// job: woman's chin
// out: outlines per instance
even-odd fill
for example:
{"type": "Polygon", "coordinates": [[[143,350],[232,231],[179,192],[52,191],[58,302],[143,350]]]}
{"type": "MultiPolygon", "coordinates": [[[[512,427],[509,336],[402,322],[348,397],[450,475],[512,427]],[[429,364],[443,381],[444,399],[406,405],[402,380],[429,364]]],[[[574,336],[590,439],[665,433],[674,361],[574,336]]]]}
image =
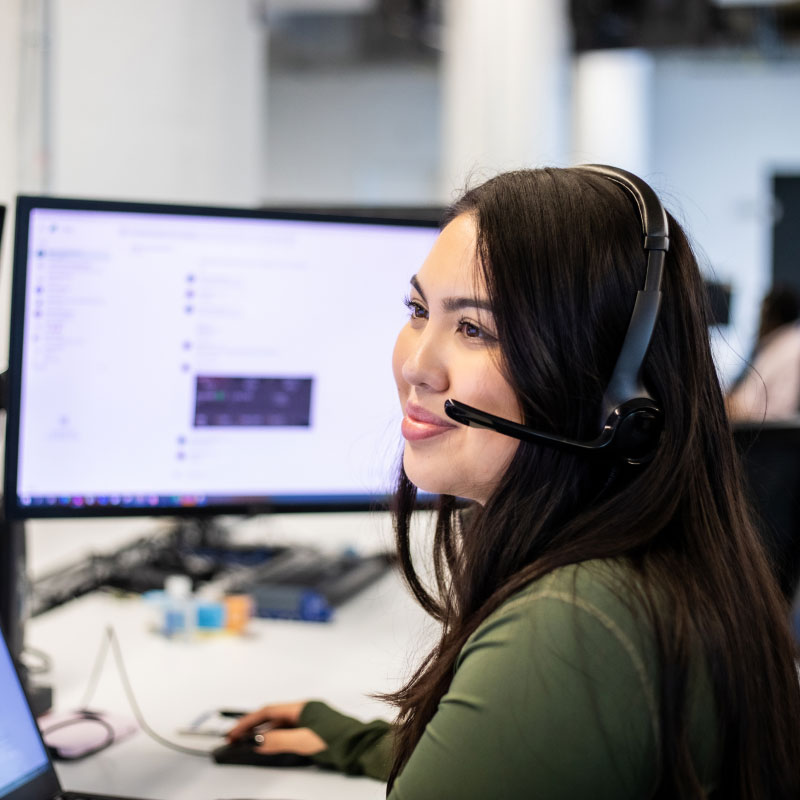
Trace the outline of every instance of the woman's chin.
{"type": "Polygon", "coordinates": [[[452,494],[452,485],[447,481],[442,479],[441,471],[433,468],[429,465],[421,465],[413,456],[409,457],[407,448],[404,458],[404,471],[409,480],[421,491],[436,494],[452,494]]]}
{"type": "Polygon", "coordinates": [[[432,494],[443,495],[451,495],[483,504],[482,500],[476,496],[481,493],[467,487],[464,483],[443,476],[441,466],[437,467],[432,464],[421,464],[406,450],[404,457],[404,470],[407,477],[419,490],[432,494]]]}

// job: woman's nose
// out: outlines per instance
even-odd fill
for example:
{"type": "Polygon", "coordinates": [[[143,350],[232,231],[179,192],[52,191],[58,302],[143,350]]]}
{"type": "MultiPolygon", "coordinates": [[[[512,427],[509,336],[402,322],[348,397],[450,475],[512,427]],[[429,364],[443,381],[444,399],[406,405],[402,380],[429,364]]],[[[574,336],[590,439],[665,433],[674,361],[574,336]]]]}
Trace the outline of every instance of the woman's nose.
{"type": "Polygon", "coordinates": [[[424,387],[436,392],[443,392],[449,387],[449,380],[446,362],[446,355],[441,342],[431,333],[429,328],[413,336],[408,343],[401,369],[403,378],[408,384],[420,387],[424,387]]]}

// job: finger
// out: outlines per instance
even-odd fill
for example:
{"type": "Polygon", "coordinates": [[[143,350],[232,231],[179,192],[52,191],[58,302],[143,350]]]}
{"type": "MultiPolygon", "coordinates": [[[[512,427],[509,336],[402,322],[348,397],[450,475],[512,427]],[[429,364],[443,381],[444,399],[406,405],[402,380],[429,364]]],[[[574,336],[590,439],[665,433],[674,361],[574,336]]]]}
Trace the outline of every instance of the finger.
{"type": "Polygon", "coordinates": [[[271,721],[273,717],[269,707],[266,707],[242,716],[228,732],[226,737],[230,740],[238,739],[247,734],[255,727],[266,722],[271,721]]]}
{"type": "Polygon", "coordinates": [[[292,753],[300,755],[310,756],[321,752],[327,748],[325,741],[309,728],[290,728],[288,729],[274,729],[265,733],[263,742],[255,749],[259,752],[267,754],[284,753],[292,753]]]}
{"type": "Polygon", "coordinates": [[[268,722],[281,726],[295,726],[307,701],[297,701],[280,704],[271,704],[249,713],[240,718],[227,735],[228,740],[234,740],[250,734],[253,728],[268,722]]]}

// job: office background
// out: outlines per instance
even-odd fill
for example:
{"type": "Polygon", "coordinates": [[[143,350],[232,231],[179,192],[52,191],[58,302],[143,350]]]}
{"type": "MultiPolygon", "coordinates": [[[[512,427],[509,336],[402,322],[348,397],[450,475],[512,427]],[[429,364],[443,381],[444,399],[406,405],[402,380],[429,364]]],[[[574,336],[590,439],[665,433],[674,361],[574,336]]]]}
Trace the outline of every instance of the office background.
{"type": "MultiPolygon", "coordinates": [[[[624,4],[518,0],[58,0],[0,0],[0,201],[11,205],[17,193],[238,205],[440,205],[453,198],[466,183],[509,167],[596,161],[617,164],[647,177],[691,233],[709,277],[732,287],[731,322],[713,333],[721,377],[725,383],[737,373],[753,342],[760,300],[771,282],[772,227],[780,210],[771,196],[774,175],[800,175],[800,46],[797,2],[645,2],[633,22],[619,15],[624,4]],[[605,8],[606,17],[579,16],[590,8],[605,8]]],[[[0,353],[7,350],[11,246],[7,240],[0,265],[0,353]]]]}
{"type": "MultiPolygon", "coordinates": [[[[0,271],[0,362],[7,352],[13,201],[17,193],[245,206],[441,206],[467,184],[505,168],[607,161],[641,174],[657,189],[696,242],[707,277],[732,287],[731,323],[713,331],[721,378],[727,383],[738,371],[753,342],[761,298],[771,283],[773,226],[784,210],[773,201],[774,176],[800,176],[800,2],[722,0],[644,0],[640,3],[551,0],[0,0],[0,202],[10,206],[0,271]]],[[[34,642],[52,651],[58,703],[76,704],[86,683],[86,660],[107,617],[119,621],[134,675],[148,674],[154,656],[169,653],[176,675],[192,675],[196,685],[169,698],[169,681],[137,683],[156,726],[165,731],[195,713],[198,702],[241,704],[314,692],[364,717],[378,711],[366,692],[393,689],[426,647],[418,631],[434,632],[398,584],[385,582],[344,609],[335,628],[262,627],[263,639],[223,641],[203,681],[191,669],[192,649],[146,635],[140,607],[90,595],[35,619],[34,642]],[[243,657],[243,643],[277,656],[261,661],[243,657]],[[222,676],[235,669],[231,688],[222,676]],[[85,638],[76,649],[71,631],[85,638]],[[314,651],[313,662],[295,656],[314,651]]],[[[35,577],[76,561],[89,551],[107,551],[164,523],[135,519],[28,522],[28,564],[35,577]]],[[[107,776],[120,775],[119,793],[127,793],[143,778],[130,774],[138,760],[175,784],[147,786],[154,796],[193,797],[209,777],[221,785],[228,779],[189,763],[139,737],[129,745],[137,759],[109,753],[65,776],[75,788],[108,789],[107,776]]],[[[262,517],[244,526],[253,539],[378,550],[391,545],[391,527],[385,513],[262,517]]],[[[321,784],[309,796],[378,797],[382,786],[341,784],[339,796],[328,790],[328,776],[310,775],[321,784]]],[[[289,779],[272,775],[274,797],[297,793],[289,779]]],[[[126,698],[106,686],[104,701],[126,710],[126,698]]]]}

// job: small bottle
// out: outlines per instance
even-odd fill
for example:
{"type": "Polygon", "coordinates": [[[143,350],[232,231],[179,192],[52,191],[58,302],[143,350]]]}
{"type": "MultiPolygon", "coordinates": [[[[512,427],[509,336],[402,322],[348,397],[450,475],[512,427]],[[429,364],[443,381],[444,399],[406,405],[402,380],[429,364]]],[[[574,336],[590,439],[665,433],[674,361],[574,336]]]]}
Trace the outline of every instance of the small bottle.
{"type": "Polygon", "coordinates": [[[225,625],[225,609],[220,599],[219,592],[206,586],[199,589],[195,596],[196,623],[198,632],[208,633],[221,631],[225,625]]]}
{"type": "Polygon", "coordinates": [[[178,636],[188,638],[194,635],[196,624],[196,616],[195,603],[192,594],[192,581],[187,575],[176,574],[167,577],[164,584],[165,596],[162,631],[165,635],[172,638],[178,636]]]}

